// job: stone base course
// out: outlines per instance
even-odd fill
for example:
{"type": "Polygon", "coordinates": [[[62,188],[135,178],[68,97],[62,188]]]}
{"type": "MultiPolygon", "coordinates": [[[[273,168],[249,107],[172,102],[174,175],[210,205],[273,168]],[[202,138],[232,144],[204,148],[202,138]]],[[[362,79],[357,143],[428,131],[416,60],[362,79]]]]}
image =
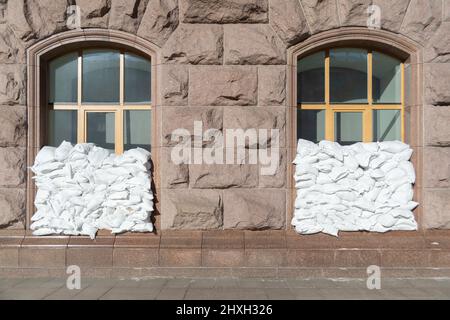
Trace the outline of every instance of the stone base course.
{"type": "Polygon", "coordinates": [[[142,235],[128,234],[113,236],[102,233],[95,241],[82,237],[35,237],[20,231],[1,231],[0,236],[0,277],[64,277],[67,265],[77,265],[81,267],[82,276],[103,278],[162,277],[172,276],[181,277],[219,277],[288,278],[345,277],[365,277],[367,267],[371,265],[381,266],[383,277],[450,277],[450,231],[409,232],[395,232],[387,234],[345,233],[339,238],[324,235],[300,236],[288,231],[219,231],[192,232],[184,231],[167,231],[159,235],[142,235]]]}

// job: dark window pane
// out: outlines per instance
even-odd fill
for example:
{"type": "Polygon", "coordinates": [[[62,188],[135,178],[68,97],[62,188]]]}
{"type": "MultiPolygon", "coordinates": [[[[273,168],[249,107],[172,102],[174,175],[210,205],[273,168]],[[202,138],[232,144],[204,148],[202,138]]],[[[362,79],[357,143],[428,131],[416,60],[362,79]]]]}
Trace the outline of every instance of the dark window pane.
{"type": "Polygon", "coordinates": [[[374,141],[393,141],[397,140],[401,141],[401,110],[374,110],[373,117],[374,141]]]}
{"type": "Polygon", "coordinates": [[[297,81],[298,103],[324,103],[325,99],[325,54],[323,51],[311,55],[301,59],[298,62],[297,81]]]}
{"type": "Polygon", "coordinates": [[[58,147],[64,140],[72,143],[73,144],[77,143],[77,110],[50,110],[49,113],[48,136],[48,145],[58,147]]]}
{"type": "Polygon", "coordinates": [[[367,50],[357,49],[346,49],[334,49],[330,50],[330,97],[331,103],[367,103],[367,50]]]}
{"type": "Polygon", "coordinates": [[[325,110],[297,110],[297,138],[311,141],[316,143],[321,141],[325,139],[325,110]]]}
{"type": "Polygon", "coordinates": [[[120,89],[120,53],[115,51],[95,50],[85,50],[83,53],[83,102],[92,103],[119,103],[120,89]]]}
{"type": "Polygon", "coordinates": [[[71,53],[52,60],[49,64],[49,103],[77,103],[77,69],[78,71],[77,63],[78,53],[71,53]]]}
{"type": "Polygon", "coordinates": [[[374,103],[401,103],[401,62],[396,59],[378,52],[373,52],[373,99],[374,103]]]}
{"type": "Polygon", "coordinates": [[[141,57],[132,54],[126,53],[125,56],[125,103],[150,103],[151,99],[151,65],[150,61],[141,57]]]}
{"type": "Polygon", "coordinates": [[[151,110],[128,110],[124,112],[124,150],[127,150],[139,147],[147,150],[151,151],[151,110]]]}
{"type": "Polygon", "coordinates": [[[98,146],[106,149],[115,150],[115,112],[87,112],[87,124],[86,122],[87,129],[87,142],[94,143],[98,146]]]}
{"type": "Polygon", "coordinates": [[[335,141],[343,145],[348,145],[353,144],[357,142],[361,142],[363,133],[362,130],[362,112],[336,112],[335,115],[335,141]]]}

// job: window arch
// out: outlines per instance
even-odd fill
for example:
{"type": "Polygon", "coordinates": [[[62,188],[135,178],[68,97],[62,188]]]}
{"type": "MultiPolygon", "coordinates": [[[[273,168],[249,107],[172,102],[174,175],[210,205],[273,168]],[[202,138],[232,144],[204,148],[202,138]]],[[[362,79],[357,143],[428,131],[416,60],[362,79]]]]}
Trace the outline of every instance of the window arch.
{"type": "MultiPolygon", "coordinates": [[[[388,31],[371,29],[360,27],[346,27],[326,31],[313,35],[300,43],[288,49],[288,67],[290,71],[287,84],[288,96],[288,128],[289,158],[293,161],[296,155],[299,126],[298,121],[298,113],[300,105],[298,101],[297,66],[299,59],[306,57],[317,52],[333,48],[345,47],[350,48],[364,48],[379,52],[396,58],[403,62],[404,66],[403,85],[404,116],[402,117],[404,134],[404,142],[410,144],[416,151],[416,155],[413,159],[415,167],[420,169],[421,163],[421,151],[414,146],[421,146],[421,137],[420,133],[423,128],[423,121],[420,110],[423,103],[422,99],[423,81],[422,65],[423,59],[423,48],[412,40],[399,34],[395,34],[388,31]]],[[[290,163],[287,168],[286,182],[292,192],[288,198],[288,208],[293,208],[296,196],[293,177],[295,170],[294,164],[290,163]]],[[[416,193],[418,198],[421,198],[422,189],[418,188],[416,193]]],[[[293,218],[293,209],[288,211],[288,219],[293,218]]]]}
{"type": "MultiPolygon", "coordinates": [[[[95,112],[94,107],[101,113],[111,111],[114,115],[114,150],[119,153],[132,146],[149,147],[148,142],[135,141],[137,136],[144,124],[137,124],[129,127],[126,121],[127,117],[135,123],[145,120],[150,126],[149,134],[152,141],[157,141],[156,132],[157,107],[156,82],[157,76],[156,67],[159,57],[159,47],[144,39],[126,32],[114,30],[93,29],[75,30],[59,33],[34,44],[27,51],[27,100],[28,118],[27,151],[27,166],[31,167],[40,148],[51,141],[49,127],[49,111],[54,110],[61,111],[70,110],[78,112],[75,117],[66,117],[72,120],[61,122],[68,125],[76,123],[76,135],[71,142],[81,142],[90,140],[79,137],[85,133],[86,127],[79,131],[78,126],[81,115],[86,115],[81,121],[87,124],[86,113],[95,112]],[[98,99],[94,101],[79,101],[79,97],[83,95],[82,62],[78,63],[83,57],[83,50],[99,50],[103,52],[119,52],[119,102],[116,101],[117,94],[112,94],[109,100],[98,99]],[[127,91],[126,86],[129,81],[137,81],[126,77],[126,58],[127,54],[150,62],[150,100],[134,99],[136,92],[127,91]],[[70,81],[60,82],[56,74],[52,75],[59,87],[50,92],[50,63],[61,57],[61,68],[73,69],[76,64],[76,84],[70,81]],[[116,134],[117,122],[116,113],[122,113],[124,137],[116,134]],[[138,111],[151,112],[150,118],[142,117],[138,111]],[[76,61],[72,61],[70,54],[76,56],[76,61]],[[124,67],[120,67],[121,60],[124,67]]],[[[33,212],[36,189],[30,170],[27,176],[27,227],[28,229],[33,212]]],[[[107,117],[94,114],[93,121],[97,120],[100,136],[105,137],[105,130],[106,126],[98,125],[99,121],[105,123],[107,117]]],[[[158,148],[152,148],[152,159],[159,160],[159,153],[158,148]]],[[[159,170],[153,170],[154,181],[159,182],[159,170]]],[[[98,98],[100,92],[91,89],[98,98]]],[[[136,69],[131,62],[131,69],[136,69]]],[[[140,86],[145,82],[139,81],[140,86]]],[[[95,68],[100,65],[94,63],[95,68]]],[[[67,77],[67,70],[63,73],[67,77]]],[[[94,78],[94,85],[97,84],[94,78]]]]}
{"type": "Polygon", "coordinates": [[[57,146],[64,140],[74,143],[92,142],[99,146],[113,150],[117,153],[136,147],[142,147],[150,151],[151,141],[151,60],[129,51],[104,48],[90,48],[67,53],[48,61],[48,111],[47,141],[49,145],[57,146]]]}
{"type": "Polygon", "coordinates": [[[338,142],[342,144],[350,144],[362,141],[366,142],[392,140],[404,140],[404,64],[401,60],[377,50],[361,47],[338,46],[324,49],[299,57],[297,61],[297,137],[317,142],[324,139],[338,142]]]}

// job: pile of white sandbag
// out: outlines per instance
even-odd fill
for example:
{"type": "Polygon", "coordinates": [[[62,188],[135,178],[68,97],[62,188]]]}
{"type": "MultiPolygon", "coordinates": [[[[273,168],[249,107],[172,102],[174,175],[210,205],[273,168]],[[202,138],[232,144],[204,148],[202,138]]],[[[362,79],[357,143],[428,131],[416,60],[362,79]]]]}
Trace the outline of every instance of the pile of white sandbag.
{"type": "Polygon", "coordinates": [[[312,234],[321,232],[337,236],[339,231],[361,231],[384,232],[395,230],[418,230],[413,211],[419,204],[413,201],[413,186],[416,178],[414,168],[410,160],[413,151],[408,145],[398,141],[373,143],[359,143],[349,146],[342,146],[336,142],[322,141],[318,144],[304,140],[299,140],[297,150],[295,178],[297,193],[294,217],[291,223],[299,234],[312,234]]]}
{"type": "Polygon", "coordinates": [[[34,165],[31,169],[35,174],[34,179],[38,189],[35,200],[36,213],[32,217],[31,229],[34,235],[62,234],[67,235],[87,235],[94,239],[98,229],[105,229],[110,230],[114,233],[120,233],[128,231],[137,232],[153,232],[153,225],[150,220],[153,209],[153,194],[151,190],[150,155],[148,151],[139,148],[130,150],[119,156],[110,151],[89,143],[72,146],[69,142],[63,142],[58,148],[44,146],[37,155],[34,165]]]}

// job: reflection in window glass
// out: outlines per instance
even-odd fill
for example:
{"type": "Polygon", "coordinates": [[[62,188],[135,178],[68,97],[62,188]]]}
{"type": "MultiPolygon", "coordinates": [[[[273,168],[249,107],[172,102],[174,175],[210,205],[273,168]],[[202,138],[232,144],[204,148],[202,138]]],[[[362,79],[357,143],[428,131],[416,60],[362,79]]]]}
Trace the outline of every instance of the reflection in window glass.
{"type": "Polygon", "coordinates": [[[381,53],[373,52],[373,99],[374,103],[401,103],[401,61],[381,53]]]}
{"type": "Polygon", "coordinates": [[[120,87],[120,53],[116,51],[96,50],[85,50],[83,53],[83,102],[92,103],[119,103],[120,87]]]}
{"type": "Polygon", "coordinates": [[[77,63],[78,53],[71,53],[52,60],[49,64],[49,103],[77,103],[77,63]]]}
{"type": "Polygon", "coordinates": [[[151,99],[151,65],[150,61],[139,56],[127,53],[125,55],[125,103],[141,103],[145,102],[150,103],[151,99]]]}
{"type": "Polygon", "coordinates": [[[362,112],[336,112],[335,115],[335,141],[343,145],[348,145],[353,144],[357,142],[361,142],[363,140],[362,121],[362,112]]]}
{"type": "Polygon", "coordinates": [[[393,141],[397,140],[401,141],[401,110],[374,110],[373,117],[374,141],[393,141]]]}
{"type": "Polygon", "coordinates": [[[298,61],[297,81],[298,103],[323,103],[325,100],[325,53],[322,51],[306,57],[298,61]]]}
{"type": "Polygon", "coordinates": [[[115,147],[115,112],[87,112],[87,124],[86,122],[87,129],[86,131],[87,135],[87,142],[91,143],[95,143],[97,146],[114,151],[115,147]]]}
{"type": "Polygon", "coordinates": [[[151,151],[151,110],[126,110],[124,113],[124,150],[127,150],[139,147],[147,150],[151,151]]]}
{"type": "Polygon", "coordinates": [[[325,139],[325,110],[297,110],[297,139],[303,139],[311,141],[317,143],[325,139]]]}
{"type": "Polygon", "coordinates": [[[73,144],[77,143],[77,110],[50,110],[49,113],[48,136],[48,144],[55,147],[59,146],[64,140],[72,143],[73,144]]]}
{"type": "Polygon", "coordinates": [[[367,103],[367,50],[343,48],[344,49],[334,49],[330,50],[330,95],[331,103],[367,103]]]}

